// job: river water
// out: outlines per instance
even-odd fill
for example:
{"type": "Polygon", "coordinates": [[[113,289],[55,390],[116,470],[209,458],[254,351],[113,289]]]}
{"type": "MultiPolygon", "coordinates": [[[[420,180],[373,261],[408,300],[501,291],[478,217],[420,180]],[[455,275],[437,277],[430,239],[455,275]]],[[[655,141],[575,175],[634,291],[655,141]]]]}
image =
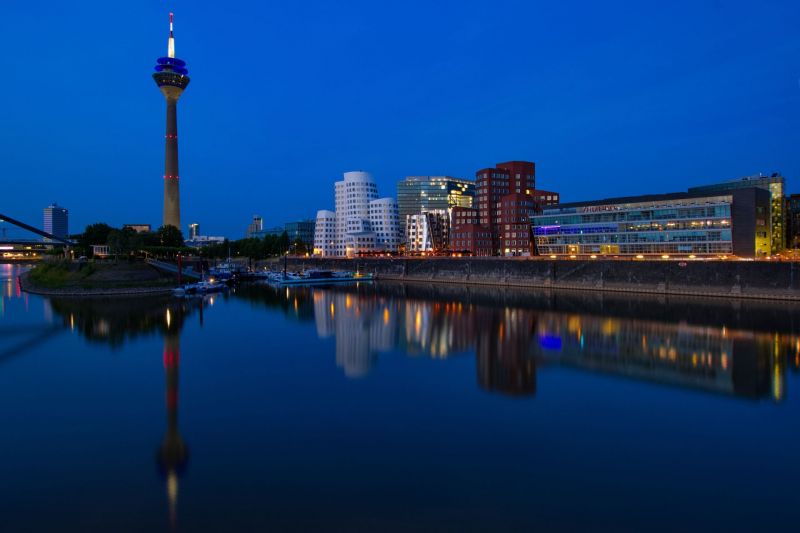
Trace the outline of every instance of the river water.
{"type": "Polygon", "coordinates": [[[318,288],[276,288],[252,285],[199,301],[164,298],[109,300],[51,300],[18,291],[18,267],[0,264],[0,531],[322,531],[739,530],[794,529],[800,496],[800,306],[723,300],[699,300],[380,283],[318,288]]]}

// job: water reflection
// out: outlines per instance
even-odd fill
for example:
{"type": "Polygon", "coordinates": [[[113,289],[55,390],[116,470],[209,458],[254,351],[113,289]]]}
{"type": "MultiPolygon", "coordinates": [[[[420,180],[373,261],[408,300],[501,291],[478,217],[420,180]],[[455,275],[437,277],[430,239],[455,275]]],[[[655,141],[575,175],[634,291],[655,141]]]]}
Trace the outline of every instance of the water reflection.
{"type": "Polygon", "coordinates": [[[165,396],[166,430],[155,455],[158,471],[164,480],[170,525],[174,528],[177,524],[177,509],[180,479],[185,472],[188,462],[189,450],[180,432],[178,424],[179,392],[180,340],[181,331],[189,318],[196,313],[202,325],[204,307],[211,304],[210,298],[181,300],[170,297],[152,297],[146,298],[102,299],[51,299],[50,304],[53,312],[61,318],[62,326],[77,332],[90,342],[104,343],[114,347],[120,347],[127,341],[146,335],[160,335],[163,339],[163,362],[165,378],[165,396]]]}
{"type": "Polygon", "coordinates": [[[800,338],[795,333],[800,309],[794,304],[762,304],[755,302],[661,301],[644,297],[633,301],[611,296],[560,295],[491,289],[432,287],[383,284],[373,287],[353,286],[324,289],[251,287],[239,291],[239,296],[283,309],[287,316],[303,320],[314,320],[319,337],[335,337],[335,360],[349,378],[365,377],[376,363],[380,353],[398,350],[410,356],[442,358],[471,353],[476,355],[477,381],[482,389],[516,396],[536,394],[537,368],[557,365],[742,397],[784,399],[786,369],[800,369],[800,338]]]}
{"type": "Polygon", "coordinates": [[[188,448],[181,435],[178,426],[178,407],[179,403],[178,388],[178,382],[180,355],[180,338],[178,328],[170,329],[168,313],[168,330],[164,337],[164,350],[163,357],[166,381],[166,395],[167,429],[157,454],[157,460],[160,470],[165,477],[170,524],[176,526],[179,478],[184,472],[188,461],[188,448]]]}

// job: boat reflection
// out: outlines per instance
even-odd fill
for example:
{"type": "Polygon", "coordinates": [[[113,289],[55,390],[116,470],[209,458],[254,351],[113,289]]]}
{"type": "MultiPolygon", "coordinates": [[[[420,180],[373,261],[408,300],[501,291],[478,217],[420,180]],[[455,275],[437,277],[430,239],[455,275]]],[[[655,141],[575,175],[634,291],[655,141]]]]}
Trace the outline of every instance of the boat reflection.
{"type": "Polygon", "coordinates": [[[781,402],[785,395],[786,369],[800,369],[800,337],[793,332],[800,316],[800,306],[736,301],[666,301],[645,297],[634,300],[602,295],[570,295],[491,289],[382,284],[371,286],[356,285],[318,289],[304,287],[275,289],[262,287],[239,290],[239,296],[284,309],[287,316],[315,322],[319,337],[335,337],[336,361],[348,378],[364,377],[376,363],[380,353],[398,350],[412,356],[444,358],[475,353],[478,382],[482,389],[514,396],[530,396],[536,393],[537,368],[560,366],[753,399],[768,398],[781,402]]]}

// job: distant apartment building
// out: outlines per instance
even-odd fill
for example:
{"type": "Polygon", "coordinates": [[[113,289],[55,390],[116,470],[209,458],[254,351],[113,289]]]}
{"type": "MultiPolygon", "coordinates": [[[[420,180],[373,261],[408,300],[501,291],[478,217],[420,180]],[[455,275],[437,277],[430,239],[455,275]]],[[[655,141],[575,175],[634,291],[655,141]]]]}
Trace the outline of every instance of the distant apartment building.
{"type": "Polygon", "coordinates": [[[43,227],[44,231],[60,238],[65,239],[69,237],[68,226],[68,210],[62,206],[58,206],[54,201],[54,203],[43,209],[43,227]]]}
{"type": "Polygon", "coordinates": [[[770,210],[771,200],[769,191],[759,187],[741,188],[736,187],[728,190],[710,190],[626,197],[583,202],[565,203],[544,208],[542,214],[533,217],[534,232],[539,255],[650,256],[718,256],[761,257],[769,255],[772,242],[770,228],[770,210]]]}
{"type": "Polygon", "coordinates": [[[688,189],[688,193],[718,193],[754,187],[768,191],[770,196],[770,228],[771,236],[770,253],[775,254],[784,249],[786,245],[787,229],[787,214],[785,208],[785,178],[778,173],[774,173],[769,176],[759,175],[751,176],[715,184],[693,187],[688,189]]]}
{"type": "Polygon", "coordinates": [[[199,235],[190,236],[184,243],[186,247],[201,248],[211,245],[216,244],[221,244],[225,242],[225,237],[221,236],[206,236],[197,234],[199,235]]]}
{"type": "Polygon", "coordinates": [[[379,198],[376,185],[372,176],[368,172],[357,171],[345,173],[342,180],[335,183],[335,224],[332,245],[329,236],[330,211],[318,211],[314,240],[315,255],[325,255],[333,257],[350,257],[361,254],[380,252],[397,252],[400,242],[400,227],[397,203],[393,198],[379,198]]]}
{"type": "Polygon", "coordinates": [[[200,235],[200,228],[199,223],[193,223],[188,225],[189,231],[189,239],[194,239],[200,235]]]}
{"type": "Polygon", "coordinates": [[[259,237],[259,233],[263,231],[263,218],[259,215],[254,215],[251,223],[247,226],[246,235],[247,238],[254,238],[259,237]]]}

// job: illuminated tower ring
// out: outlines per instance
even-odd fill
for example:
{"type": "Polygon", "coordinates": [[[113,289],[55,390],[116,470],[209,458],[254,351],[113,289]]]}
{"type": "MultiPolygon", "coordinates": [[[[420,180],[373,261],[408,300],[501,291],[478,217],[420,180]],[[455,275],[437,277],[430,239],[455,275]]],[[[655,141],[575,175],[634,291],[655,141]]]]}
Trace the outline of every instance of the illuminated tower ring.
{"type": "Polygon", "coordinates": [[[167,57],[158,58],[153,77],[165,98],[167,103],[166,122],[164,188],[163,225],[172,225],[180,230],[180,207],[179,184],[177,124],[177,104],[178,100],[190,81],[185,61],[175,57],[173,26],[173,13],[170,13],[170,30],[167,57]]]}

